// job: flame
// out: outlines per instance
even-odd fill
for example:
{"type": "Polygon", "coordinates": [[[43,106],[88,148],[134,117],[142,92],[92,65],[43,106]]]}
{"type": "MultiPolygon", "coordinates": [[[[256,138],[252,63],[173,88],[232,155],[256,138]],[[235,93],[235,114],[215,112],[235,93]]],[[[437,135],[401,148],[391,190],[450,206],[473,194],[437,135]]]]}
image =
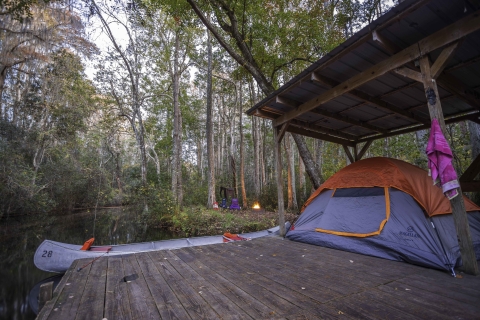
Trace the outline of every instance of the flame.
{"type": "Polygon", "coordinates": [[[260,206],[258,202],[255,202],[252,208],[255,209],[260,209],[260,206]]]}

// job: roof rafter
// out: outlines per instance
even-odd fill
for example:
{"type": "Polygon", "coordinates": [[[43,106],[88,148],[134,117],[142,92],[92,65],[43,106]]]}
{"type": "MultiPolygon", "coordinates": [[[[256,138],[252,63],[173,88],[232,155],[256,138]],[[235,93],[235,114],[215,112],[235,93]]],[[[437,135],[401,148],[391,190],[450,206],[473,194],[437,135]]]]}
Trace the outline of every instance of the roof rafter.
{"type": "MultiPolygon", "coordinates": [[[[361,100],[361,101],[369,103],[386,110],[402,116],[411,120],[418,121],[416,122],[426,123],[429,119],[422,119],[414,114],[410,112],[397,107],[387,102],[376,97],[371,96],[359,90],[355,89],[351,91],[346,93],[347,94],[361,100]]],[[[312,81],[321,83],[326,85],[330,87],[336,87],[341,83],[339,82],[314,72],[311,76],[312,81]]],[[[386,130],[367,124],[362,125],[371,130],[381,132],[386,130]]]]}
{"type": "MultiPolygon", "coordinates": [[[[347,123],[356,126],[365,128],[376,132],[385,133],[388,131],[384,129],[355,119],[350,117],[339,114],[334,113],[326,110],[319,109],[309,110],[309,112],[320,115],[347,123]]],[[[276,102],[290,107],[296,108],[300,103],[287,99],[277,96],[276,98],[276,102]]]]}

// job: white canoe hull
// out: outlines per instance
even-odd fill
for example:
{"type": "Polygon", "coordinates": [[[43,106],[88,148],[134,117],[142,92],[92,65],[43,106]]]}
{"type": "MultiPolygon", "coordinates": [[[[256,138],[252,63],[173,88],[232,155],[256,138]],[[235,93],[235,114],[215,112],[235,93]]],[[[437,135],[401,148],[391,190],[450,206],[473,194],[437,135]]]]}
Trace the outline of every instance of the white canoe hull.
{"type": "MultiPolygon", "coordinates": [[[[176,249],[186,247],[208,245],[212,244],[223,243],[223,235],[211,236],[187,238],[137,243],[118,245],[112,245],[111,250],[107,253],[100,251],[84,251],[80,250],[82,245],[69,244],[48,240],[44,240],[37,249],[34,256],[34,262],[37,268],[49,272],[62,273],[66,272],[73,262],[78,259],[90,258],[94,259],[103,255],[107,256],[131,254],[136,253],[160,250],[176,249]]],[[[256,238],[278,234],[279,232],[279,226],[270,229],[256,232],[241,234],[242,237],[249,238],[256,238]]],[[[288,231],[290,225],[287,221],[286,227],[288,231]]]]}

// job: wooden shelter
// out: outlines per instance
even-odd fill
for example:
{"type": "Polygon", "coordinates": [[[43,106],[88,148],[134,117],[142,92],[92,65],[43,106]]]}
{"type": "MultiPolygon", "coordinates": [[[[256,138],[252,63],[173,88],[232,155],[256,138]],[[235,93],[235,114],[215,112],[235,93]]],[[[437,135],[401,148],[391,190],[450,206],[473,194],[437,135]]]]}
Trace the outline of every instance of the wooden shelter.
{"type": "MultiPolygon", "coordinates": [[[[360,160],[374,140],[430,128],[432,118],[437,118],[445,134],[445,124],[468,120],[480,123],[480,0],[455,1],[449,0],[406,0],[358,32],[249,110],[246,114],[271,119],[275,130],[277,167],[279,215],[282,221],[284,206],[280,154],[280,143],[286,131],[341,144],[351,162],[360,160]]],[[[471,274],[479,274],[462,197],[455,197],[451,203],[465,271],[471,274]]],[[[463,191],[480,190],[480,182],[473,180],[480,170],[480,158],[476,158],[460,179],[463,191]]]]}

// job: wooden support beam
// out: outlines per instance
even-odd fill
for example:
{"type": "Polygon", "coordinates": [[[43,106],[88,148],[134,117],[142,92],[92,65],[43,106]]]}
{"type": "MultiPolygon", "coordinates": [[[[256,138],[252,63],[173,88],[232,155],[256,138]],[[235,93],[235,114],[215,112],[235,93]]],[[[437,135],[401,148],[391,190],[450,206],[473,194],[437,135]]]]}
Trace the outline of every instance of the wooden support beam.
{"type": "MultiPolygon", "coordinates": [[[[369,95],[358,90],[353,90],[347,93],[347,94],[362,101],[370,103],[385,110],[387,110],[397,114],[399,114],[411,120],[420,121],[414,114],[399,108],[387,102],[375,97],[369,95]]],[[[310,112],[321,114],[342,121],[374,131],[382,133],[386,133],[388,130],[363,122],[338,114],[334,114],[325,110],[320,109],[316,109],[310,112]]],[[[339,82],[324,76],[317,73],[312,73],[311,78],[312,82],[317,82],[330,87],[334,87],[341,83],[339,82]]]]}
{"type": "Polygon", "coordinates": [[[471,64],[478,63],[476,62],[480,61],[480,56],[477,56],[473,58],[468,60],[465,60],[454,65],[444,70],[445,73],[448,73],[455,70],[469,66],[471,64]]]}
{"type": "Polygon", "coordinates": [[[289,112],[274,120],[273,125],[278,126],[327,102],[366,83],[379,77],[413,60],[420,58],[437,49],[456,41],[480,28],[480,15],[476,12],[442,29],[399,52],[393,56],[362,72],[318,96],[301,105],[296,109],[289,112]]]}
{"type": "Polygon", "coordinates": [[[470,165],[459,179],[459,181],[464,182],[469,182],[474,181],[475,177],[480,173],[480,153],[472,162],[470,165]]]}
{"type": "Polygon", "coordinates": [[[286,233],[285,226],[285,218],[284,197],[283,192],[282,159],[281,144],[278,140],[278,129],[275,127],[273,127],[274,133],[274,140],[275,166],[277,187],[278,205],[279,225],[280,231],[279,229],[280,236],[284,237],[286,233]]]}
{"type": "MultiPolygon", "coordinates": [[[[450,200],[452,210],[452,214],[457,234],[464,271],[469,274],[478,275],[479,271],[477,263],[470,230],[461,187],[458,188],[459,195],[450,200]]],[[[437,118],[444,135],[447,133],[437,86],[431,75],[431,70],[430,63],[427,56],[425,56],[420,59],[420,66],[424,81],[423,82],[426,94],[430,116],[432,120],[437,118]]]]}
{"type": "Polygon", "coordinates": [[[462,100],[471,106],[479,110],[480,110],[480,95],[474,90],[465,86],[461,80],[450,74],[442,73],[437,79],[437,83],[448,91],[455,95],[462,100]]]}
{"type": "MultiPolygon", "coordinates": [[[[420,130],[428,129],[432,126],[429,124],[425,125],[417,125],[402,129],[398,130],[391,130],[388,134],[363,136],[355,142],[360,143],[372,141],[398,135],[413,132],[420,130]]],[[[462,121],[468,120],[476,122],[476,120],[480,121],[478,117],[480,113],[477,113],[451,117],[445,121],[446,124],[455,123],[462,121]]]]}
{"type": "Polygon", "coordinates": [[[402,67],[394,70],[394,72],[405,77],[409,78],[418,82],[423,82],[422,75],[421,73],[406,67],[402,67]]]}
{"type": "Polygon", "coordinates": [[[290,99],[280,96],[276,96],[275,99],[276,103],[277,103],[293,108],[299,107],[297,106],[301,104],[300,103],[296,101],[294,101],[290,99]]]}
{"type": "Polygon", "coordinates": [[[453,55],[458,47],[459,42],[455,42],[444,49],[443,50],[440,55],[436,60],[431,67],[431,76],[434,80],[435,79],[441,74],[446,66],[446,65],[449,60],[453,55]]]}
{"type": "Polygon", "coordinates": [[[401,48],[397,46],[397,45],[381,35],[378,30],[373,30],[372,33],[372,40],[381,46],[385,49],[391,54],[393,54],[399,51],[400,51],[401,48]]]}
{"type": "Polygon", "coordinates": [[[350,151],[348,146],[344,145],[342,145],[348,158],[350,161],[350,163],[354,163],[355,161],[354,157],[353,157],[351,152],[350,151]]]}
{"type": "Polygon", "coordinates": [[[47,302],[51,300],[53,296],[53,287],[54,283],[55,282],[51,281],[50,282],[44,283],[40,285],[38,300],[38,312],[40,312],[47,302]]]}
{"type": "Polygon", "coordinates": [[[330,135],[321,133],[290,125],[287,129],[288,132],[294,133],[310,137],[317,139],[328,141],[333,143],[345,145],[352,146],[356,143],[355,142],[345,139],[334,137],[330,135]]]}
{"type": "Polygon", "coordinates": [[[467,182],[460,182],[461,187],[463,192],[479,192],[480,190],[480,181],[469,181],[467,182]]]}
{"type": "Polygon", "coordinates": [[[366,142],[358,154],[356,154],[356,159],[354,160],[358,161],[362,159],[362,158],[365,154],[368,149],[371,145],[373,141],[371,140],[366,142]]]}
{"type": "MultiPolygon", "coordinates": [[[[304,127],[310,131],[312,131],[333,136],[334,141],[336,136],[342,139],[337,141],[344,141],[342,142],[335,142],[338,143],[343,143],[346,141],[353,141],[359,137],[342,132],[341,131],[320,126],[318,126],[313,123],[308,123],[303,121],[297,120],[290,120],[290,126],[304,127]]],[[[261,117],[268,119],[273,120],[279,117],[279,114],[259,109],[256,109],[253,115],[261,117]]],[[[287,132],[294,132],[288,129],[287,132]]],[[[331,139],[327,141],[333,142],[331,139]]]]}

